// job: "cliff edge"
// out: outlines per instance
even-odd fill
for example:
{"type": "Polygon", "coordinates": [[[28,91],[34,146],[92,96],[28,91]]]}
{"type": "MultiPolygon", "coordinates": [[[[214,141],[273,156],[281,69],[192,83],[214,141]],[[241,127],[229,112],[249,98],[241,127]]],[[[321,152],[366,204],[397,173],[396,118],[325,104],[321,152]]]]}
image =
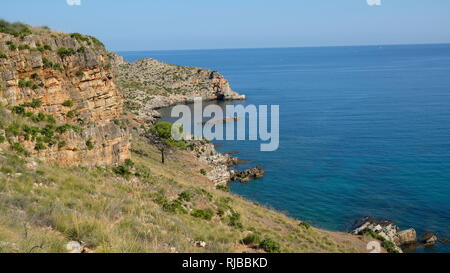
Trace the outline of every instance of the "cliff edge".
{"type": "Polygon", "coordinates": [[[0,34],[0,102],[14,113],[21,115],[23,119],[12,122],[19,128],[7,128],[0,133],[12,145],[47,162],[57,163],[64,166],[79,165],[113,164],[122,162],[129,157],[129,134],[126,129],[119,126],[114,121],[121,117],[124,101],[113,80],[110,61],[112,58],[101,43],[96,38],[75,33],[71,34],[53,32],[45,28],[35,28],[24,25],[9,24],[3,27],[4,32],[0,34]],[[9,27],[17,31],[7,31],[9,27]]]}

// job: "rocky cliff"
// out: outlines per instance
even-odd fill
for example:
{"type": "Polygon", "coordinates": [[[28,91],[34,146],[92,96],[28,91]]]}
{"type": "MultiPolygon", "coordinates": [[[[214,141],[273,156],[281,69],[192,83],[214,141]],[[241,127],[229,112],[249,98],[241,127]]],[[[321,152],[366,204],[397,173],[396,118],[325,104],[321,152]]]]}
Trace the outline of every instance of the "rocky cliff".
{"type": "Polygon", "coordinates": [[[232,90],[227,80],[218,72],[206,69],[174,65],[169,64],[152,59],[145,59],[130,63],[123,62],[120,58],[114,56],[115,69],[117,72],[117,82],[123,92],[126,99],[126,107],[135,114],[138,121],[145,122],[152,122],[160,115],[154,110],[165,107],[181,103],[193,102],[194,97],[200,97],[204,100],[242,100],[246,97],[232,90]]]}
{"type": "Polygon", "coordinates": [[[48,29],[24,26],[17,32],[8,32],[0,33],[0,103],[16,114],[22,116],[20,124],[15,120],[17,131],[5,127],[2,133],[9,144],[41,159],[47,162],[55,162],[64,166],[77,165],[111,164],[120,162],[129,157],[129,134],[126,129],[119,126],[124,99],[114,84],[110,61],[115,59],[96,38],[79,34],[69,34],[52,32],[48,29]]]}

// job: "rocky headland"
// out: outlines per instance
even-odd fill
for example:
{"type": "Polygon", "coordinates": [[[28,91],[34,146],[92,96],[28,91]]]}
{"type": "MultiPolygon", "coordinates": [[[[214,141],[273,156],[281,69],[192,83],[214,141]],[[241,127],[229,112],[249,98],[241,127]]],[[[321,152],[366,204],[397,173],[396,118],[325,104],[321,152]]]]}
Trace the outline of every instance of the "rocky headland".
{"type": "Polygon", "coordinates": [[[241,100],[245,99],[245,95],[241,95],[231,89],[230,85],[226,79],[218,72],[206,69],[181,66],[169,64],[152,59],[144,59],[131,63],[120,61],[120,57],[116,57],[117,83],[121,88],[126,100],[126,108],[132,112],[135,116],[137,121],[142,122],[153,123],[161,115],[155,110],[174,105],[193,102],[195,97],[200,97],[204,100],[241,100]]]}

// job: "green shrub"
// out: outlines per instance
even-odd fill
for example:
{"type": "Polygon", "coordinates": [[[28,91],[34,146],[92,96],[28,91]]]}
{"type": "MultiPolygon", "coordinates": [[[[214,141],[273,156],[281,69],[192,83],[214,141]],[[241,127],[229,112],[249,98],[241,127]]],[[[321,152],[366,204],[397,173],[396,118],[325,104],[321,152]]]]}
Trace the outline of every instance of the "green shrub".
{"type": "Polygon", "coordinates": [[[24,115],[25,113],[25,108],[22,106],[15,106],[12,108],[12,112],[19,115],[24,115]]]}
{"type": "Polygon", "coordinates": [[[60,149],[66,146],[68,144],[64,141],[60,141],[59,143],[58,141],[58,148],[60,149]]]}
{"type": "Polygon", "coordinates": [[[28,26],[20,22],[10,23],[4,20],[0,19],[0,32],[13,35],[16,37],[23,37],[27,35],[32,34],[32,32],[28,27],[28,26]]]}
{"type": "Polygon", "coordinates": [[[8,58],[7,55],[2,52],[0,52],[0,59],[7,59],[8,58]]]}
{"type": "Polygon", "coordinates": [[[279,253],[280,251],[280,245],[276,242],[269,238],[265,238],[259,245],[259,249],[260,248],[269,253],[279,253]]]}
{"type": "Polygon", "coordinates": [[[53,68],[54,65],[53,62],[52,62],[46,58],[43,58],[43,62],[44,68],[53,68]]]}
{"type": "Polygon", "coordinates": [[[201,169],[200,172],[200,174],[205,175],[207,174],[207,171],[205,169],[201,169]]]}
{"type": "Polygon", "coordinates": [[[19,79],[18,84],[19,88],[24,88],[26,84],[26,81],[23,79],[19,79]]]}
{"type": "Polygon", "coordinates": [[[65,125],[58,126],[55,130],[57,133],[62,134],[63,134],[71,129],[71,125],[69,124],[63,124],[65,125]]]}
{"type": "Polygon", "coordinates": [[[21,130],[21,129],[20,125],[16,123],[13,123],[9,125],[5,130],[7,136],[18,136],[20,134],[21,130]]]}
{"type": "Polygon", "coordinates": [[[82,42],[90,42],[90,41],[89,37],[83,35],[79,33],[71,33],[70,36],[71,38],[75,38],[77,41],[82,42]]]}
{"type": "Polygon", "coordinates": [[[261,243],[261,239],[260,235],[259,235],[255,233],[251,233],[246,236],[246,237],[241,240],[241,244],[242,243],[246,245],[259,245],[261,243]]]}
{"type": "Polygon", "coordinates": [[[61,58],[65,58],[64,57],[72,55],[76,53],[74,49],[70,48],[68,48],[62,47],[58,49],[57,53],[61,58]]]}
{"type": "Polygon", "coordinates": [[[93,150],[94,149],[94,145],[92,141],[92,139],[91,141],[90,139],[86,141],[86,145],[88,149],[89,150],[93,150]]]}
{"type": "Polygon", "coordinates": [[[53,48],[49,45],[44,45],[43,48],[44,50],[51,51],[52,49],[53,48]]]}
{"type": "Polygon", "coordinates": [[[84,75],[85,74],[81,71],[77,71],[76,74],[77,77],[83,77],[84,75]]]}
{"type": "Polygon", "coordinates": [[[41,113],[36,114],[38,115],[33,115],[31,118],[32,121],[36,123],[38,123],[44,121],[46,118],[45,114],[41,113]]]}
{"type": "Polygon", "coordinates": [[[127,177],[132,174],[131,173],[129,169],[127,169],[129,168],[123,165],[119,165],[119,166],[113,168],[113,172],[118,175],[122,176],[127,177]]]}
{"type": "Polygon", "coordinates": [[[35,144],[35,150],[39,151],[47,149],[46,148],[46,147],[44,143],[40,142],[39,142],[35,144]]]}
{"type": "Polygon", "coordinates": [[[192,198],[192,194],[190,192],[186,191],[185,191],[181,193],[180,193],[178,198],[181,202],[182,201],[190,202],[192,198]]]}
{"type": "Polygon", "coordinates": [[[62,105],[66,107],[73,107],[74,103],[72,100],[68,100],[64,102],[63,103],[62,105]]]}
{"type": "Polygon", "coordinates": [[[200,218],[206,220],[211,220],[214,215],[214,211],[213,210],[208,208],[209,209],[202,210],[198,209],[193,211],[191,214],[193,217],[200,218]]]}
{"type": "Polygon", "coordinates": [[[14,51],[18,48],[17,47],[14,43],[11,43],[8,45],[9,49],[9,50],[14,51]]]}
{"type": "Polygon", "coordinates": [[[51,115],[47,115],[47,122],[52,123],[50,124],[55,124],[56,123],[56,119],[51,115]]]}
{"type": "Polygon", "coordinates": [[[306,230],[310,228],[311,226],[308,222],[302,221],[304,222],[299,223],[299,227],[306,229],[306,230]]]}
{"type": "Polygon", "coordinates": [[[27,45],[19,45],[18,48],[20,50],[28,50],[31,48],[27,45]]]}
{"type": "Polygon", "coordinates": [[[229,187],[228,187],[224,185],[218,185],[216,188],[216,189],[221,190],[225,192],[230,192],[230,191],[229,187]]]}
{"type": "Polygon", "coordinates": [[[24,155],[28,155],[29,154],[27,150],[19,143],[14,143],[11,145],[11,149],[15,151],[24,155]]]}
{"type": "Polygon", "coordinates": [[[75,111],[71,110],[72,111],[67,112],[67,116],[68,118],[72,118],[75,117],[75,111]]]}
{"type": "Polygon", "coordinates": [[[134,163],[131,159],[126,159],[124,162],[124,163],[126,166],[131,168],[134,167],[135,164],[134,163]]]}
{"type": "Polygon", "coordinates": [[[5,142],[6,139],[5,136],[1,135],[0,136],[0,144],[5,142]]]}
{"type": "Polygon", "coordinates": [[[26,81],[25,84],[26,87],[31,88],[33,86],[33,82],[29,81],[26,81]]]}
{"type": "Polygon", "coordinates": [[[188,212],[184,209],[180,200],[173,200],[175,201],[164,203],[162,206],[163,210],[167,211],[168,212],[175,213],[180,212],[184,214],[188,212]]]}
{"type": "Polygon", "coordinates": [[[228,225],[232,227],[235,227],[241,229],[243,228],[242,222],[241,224],[240,220],[241,216],[240,214],[236,212],[232,212],[232,213],[228,218],[228,225]]]}
{"type": "Polygon", "coordinates": [[[35,109],[40,107],[42,105],[42,101],[38,99],[33,99],[32,102],[28,103],[25,103],[20,106],[26,107],[30,107],[35,109]]]}
{"type": "Polygon", "coordinates": [[[82,46],[76,51],[79,53],[84,53],[86,50],[87,49],[83,46],[82,46]]]}

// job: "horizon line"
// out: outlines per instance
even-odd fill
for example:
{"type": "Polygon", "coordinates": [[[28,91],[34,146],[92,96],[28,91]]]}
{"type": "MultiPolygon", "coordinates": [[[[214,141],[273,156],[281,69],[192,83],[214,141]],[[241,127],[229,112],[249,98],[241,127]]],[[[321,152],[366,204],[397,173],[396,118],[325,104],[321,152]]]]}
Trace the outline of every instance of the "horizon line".
{"type": "Polygon", "coordinates": [[[116,50],[110,49],[111,51],[118,52],[138,52],[161,51],[192,51],[215,50],[242,50],[265,49],[283,49],[306,48],[324,48],[347,47],[369,47],[392,46],[409,46],[432,45],[450,45],[450,42],[442,42],[430,43],[426,42],[424,43],[402,43],[370,44],[366,44],[344,45],[334,45],[312,46],[285,46],[263,47],[244,47],[238,48],[240,47],[232,48],[206,48],[184,49],[158,49],[124,50],[116,50]]]}

